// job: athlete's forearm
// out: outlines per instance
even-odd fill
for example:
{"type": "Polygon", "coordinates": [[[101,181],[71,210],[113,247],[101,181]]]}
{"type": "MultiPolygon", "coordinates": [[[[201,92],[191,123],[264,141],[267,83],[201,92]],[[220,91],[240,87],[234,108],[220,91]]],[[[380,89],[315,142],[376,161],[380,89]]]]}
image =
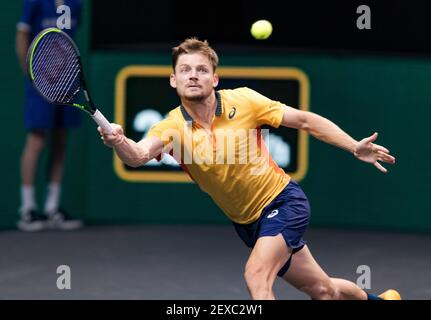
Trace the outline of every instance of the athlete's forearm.
{"type": "Polygon", "coordinates": [[[350,136],[335,124],[331,121],[321,116],[311,112],[307,112],[306,121],[302,128],[312,135],[316,138],[322,141],[333,145],[341,148],[349,152],[354,153],[356,146],[358,142],[350,136]]]}
{"type": "Polygon", "coordinates": [[[134,167],[138,167],[143,165],[150,160],[149,155],[149,151],[145,146],[141,145],[130,139],[124,137],[124,139],[113,147],[116,153],[121,160],[122,161],[129,166],[134,167]]]}

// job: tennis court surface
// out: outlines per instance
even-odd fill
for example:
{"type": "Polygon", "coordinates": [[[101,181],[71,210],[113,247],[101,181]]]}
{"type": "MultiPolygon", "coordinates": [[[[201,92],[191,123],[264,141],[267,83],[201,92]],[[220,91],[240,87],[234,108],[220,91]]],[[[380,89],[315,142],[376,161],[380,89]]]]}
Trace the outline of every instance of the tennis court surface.
{"type": "MultiPolygon", "coordinates": [[[[250,299],[242,276],[249,250],[236,235],[232,226],[184,225],[146,225],[142,226],[118,226],[88,227],[72,232],[47,231],[33,234],[14,231],[4,231],[0,233],[0,299],[212,299],[219,300],[240,299],[250,299]],[[57,267],[66,264],[70,269],[70,289],[58,290],[57,279],[63,274],[57,274],[57,267]]],[[[308,244],[316,259],[329,275],[348,279],[355,282],[362,275],[356,272],[359,266],[369,266],[371,273],[371,293],[379,293],[390,287],[400,291],[403,299],[431,299],[431,279],[428,275],[431,268],[431,257],[428,252],[431,247],[431,235],[423,235],[404,233],[310,228],[306,234],[308,244]]],[[[274,288],[277,299],[309,299],[305,295],[278,278],[274,288]]]]}

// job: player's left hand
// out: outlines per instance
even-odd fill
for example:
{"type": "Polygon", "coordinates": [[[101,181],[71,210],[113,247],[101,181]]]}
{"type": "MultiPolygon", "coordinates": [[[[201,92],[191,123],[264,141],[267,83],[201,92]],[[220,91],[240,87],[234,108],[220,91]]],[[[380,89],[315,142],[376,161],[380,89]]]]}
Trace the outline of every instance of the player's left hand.
{"type": "Polygon", "coordinates": [[[379,161],[391,164],[395,164],[395,157],[391,156],[388,150],[384,147],[373,143],[378,137],[378,133],[377,132],[372,135],[359,141],[355,149],[354,154],[357,158],[365,162],[374,164],[375,167],[384,173],[388,170],[382,166],[379,161]]]}

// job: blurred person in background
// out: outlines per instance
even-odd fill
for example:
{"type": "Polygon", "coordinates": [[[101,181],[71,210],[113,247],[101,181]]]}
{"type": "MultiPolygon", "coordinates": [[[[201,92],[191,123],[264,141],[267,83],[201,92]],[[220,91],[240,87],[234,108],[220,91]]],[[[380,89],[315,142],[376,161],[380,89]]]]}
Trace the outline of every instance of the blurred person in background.
{"type": "Polygon", "coordinates": [[[73,230],[81,227],[83,222],[71,218],[59,207],[66,151],[68,129],[80,127],[80,118],[79,111],[74,108],[60,107],[53,105],[42,98],[33,87],[27,75],[26,58],[28,48],[35,36],[45,28],[58,27],[73,37],[80,22],[81,10],[81,0],[24,0],[21,18],[17,25],[16,42],[16,50],[19,62],[26,77],[25,86],[24,124],[27,131],[25,144],[22,152],[20,165],[21,181],[21,204],[19,208],[20,218],[17,225],[21,231],[39,231],[49,227],[64,230],[73,230]],[[47,191],[43,208],[38,207],[35,193],[35,179],[38,168],[38,160],[45,146],[50,147],[50,152],[47,175],[48,181],[47,191]]]}

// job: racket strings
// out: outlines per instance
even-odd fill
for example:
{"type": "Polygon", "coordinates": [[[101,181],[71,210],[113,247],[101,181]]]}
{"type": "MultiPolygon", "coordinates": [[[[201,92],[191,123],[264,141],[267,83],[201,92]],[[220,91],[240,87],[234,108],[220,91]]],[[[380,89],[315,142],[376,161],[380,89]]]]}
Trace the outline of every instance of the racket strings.
{"type": "Polygon", "coordinates": [[[51,95],[51,100],[66,103],[70,101],[79,89],[79,73],[80,71],[78,59],[74,53],[73,47],[69,46],[65,56],[72,57],[63,62],[61,58],[62,54],[59,54],[55,51],[51,54],[54,55],[52,64],[50,72],[61,72],[61,75],[55,83],[52,89],[47,93],[51,95]],[[75,84],[75,88],[71,87],[75,84]]]}
{"type": "MultiPolygon", "coordinates": [[[[74,58],[70,59],[70,63],[65,66],[65,70],[63,71],[66,76],[62,78],[59,82],[58,87],[62,88],[63,92],[57,90],[57,95],[53,98],[57,101],[63,101],[68,102],[73,96],[75,92],[72,90],[70,90],[72,85],[74,84],[74,80],[77,79],[79,80],[79,71],[80,71],[78,59],[74,54],[75,52],[72,46],[67,48],[67,52],[68,56],[73,56],[74,58]]],[[[78,84],[79,86],[79,81],[78,84]]]]}
{"type": "Polygon", "coordinates": [[[59,65],[57,61],[62,57],[56,57],[52,55],[52,46],[51,48],[52,41],[49,40],[46,35],[39,43],[39,45],[35,51],[35,54],[33,64],[33,70],[35,74],[35,81],[39,89],[44,93],[48,95],[55,87],[51,86],[58,81],[59,74],[55,72],[59,65]]]}
{"type": "MultiPolygon", "coordinates": [[[[43,43],[40,44],[39,53],[45,53],[40,55],[39,63],[34,65],[40,68],[40,74],[44,76],[38,78],[41,80],[41,89],[47,96],[53,100],[58,100],[60,88],[64,87],[65,77],[73,77],[73,75],[68,74],[67,65],[67,57],[73,55],[74,51],[67,50],[67,46],[62,45],[55,39],[55,35],[51,35],[50,39],[46,38],[42,39],[43,43]]],[[[36,73],[38,73],[39,69],[36,69],[36,73]]]]}
{"type": "Polygon", "coordinates": [[[76,93],[79,89],[79,68],[78,63],[63,66],[59,67],[61,62],[54,59],[53,63],[47,63],[42,67],[46,70],[41,69],[43,77],[38,77],[36,83],[42,93],[51,100],[62,103],[68,102],[76,93]],[[75,90],[70,90],[75,81],[75,90]]]}
{"type": "Polygon", "coordinates": [[[32,66],[34,77],[34,83],[41,93],[51,101],[59,103],[69,103],[79,90],[80,84],[80,77],[81,70],[78,56],[74,47],[67,38],[57,33],[50,33],[41,38],[35,49],[32,66]]]}

